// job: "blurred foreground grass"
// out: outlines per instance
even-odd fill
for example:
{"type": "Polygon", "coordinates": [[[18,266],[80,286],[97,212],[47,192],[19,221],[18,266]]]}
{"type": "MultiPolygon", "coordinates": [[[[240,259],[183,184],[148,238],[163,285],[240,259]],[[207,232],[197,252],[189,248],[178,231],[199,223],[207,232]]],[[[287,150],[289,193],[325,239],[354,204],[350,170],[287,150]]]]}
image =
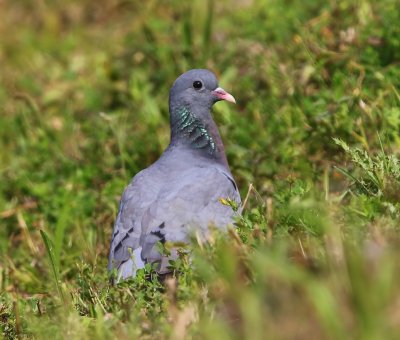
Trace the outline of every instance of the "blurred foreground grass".
{"type": "Polygon", "coordinates": [[[260,339],[264,338],[301,339],[395,339],[400,337],[400,165],[399,161],[400,93],[400,5],[397,0],[289,1],[125,1],[19,1],[1,1],[0,39],[0,325],[4,338],[159,338],[260,339]],[[111,288],[108,283],[106,265],[110,235],[121,191],[135,173],[155,161],[168,143],[168,91],[175,77],[189,68],[209,67],[219,75],[221,85],[235,95],[239,105],[217,104],[214,115],[223,136],[231,167],[247,203],[237,229],[226,237],[216,234],[209,244],[194,244],[193,271],[184,256],[174,264],[177,275],[160,284],[149,269],[130,281],[111,288]]]}

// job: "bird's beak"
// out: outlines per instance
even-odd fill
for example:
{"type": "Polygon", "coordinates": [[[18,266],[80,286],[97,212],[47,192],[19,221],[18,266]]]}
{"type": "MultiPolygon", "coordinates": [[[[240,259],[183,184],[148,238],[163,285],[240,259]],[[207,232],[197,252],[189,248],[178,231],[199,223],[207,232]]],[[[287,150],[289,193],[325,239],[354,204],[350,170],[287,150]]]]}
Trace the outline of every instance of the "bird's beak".
{"type": "Polygon", "coordinates": [[[225,100],[229,102],[236,103],[236,101],[234,97],[230,94],[220,87],[219,87],[212,91],[213,95],[217,97],[219,101],[220,100],[225,100]]]}

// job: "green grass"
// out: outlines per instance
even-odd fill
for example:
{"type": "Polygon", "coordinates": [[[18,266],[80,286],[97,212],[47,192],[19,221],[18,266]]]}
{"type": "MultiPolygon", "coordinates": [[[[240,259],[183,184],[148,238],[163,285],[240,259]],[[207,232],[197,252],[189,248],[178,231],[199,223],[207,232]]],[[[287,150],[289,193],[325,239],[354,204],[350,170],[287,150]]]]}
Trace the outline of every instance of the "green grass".
{"type": "Polygon", "coordinates": [[[397,339],[400,335],[400,137],[400,16],[398,0],[284,1],[152,1],[78,1],[8,1],[1,3],[0,41],[0,327],[5,338],[129,339],[133,338],[276,339],[397,339]],[[185,253],[174,264],[174,275],[161,283],[149,266],[135,278],[110,287],[106,270],[110,236],[121,193],[133,175],[156,160],[169,142],[168,90],[177,76],[189,68],[208,67],[217,73],[221,85],[236,97],[238,105],[216,104],[214,114],[224,141],[231,167],[246,205],[235,230],[226,235],[215,234],[208,243],[193,242],[191,265],[185,253]]]}

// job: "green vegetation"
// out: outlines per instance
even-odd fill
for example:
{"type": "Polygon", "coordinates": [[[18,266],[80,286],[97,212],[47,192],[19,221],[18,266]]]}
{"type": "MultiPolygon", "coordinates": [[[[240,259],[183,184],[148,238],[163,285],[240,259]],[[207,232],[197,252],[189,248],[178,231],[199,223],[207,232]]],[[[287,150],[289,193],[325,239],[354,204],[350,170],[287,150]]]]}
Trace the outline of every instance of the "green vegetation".
{"type": "Polygon", "coordinates": [[[0,43],[0,325],[4,338],[71,339],[191,338],[222,339],[398,339],[400,335],[400,64],[400,13],[398,0],[319,0],[153,1],[86,0],[22,1],[1,2],[0,43]],[[236,97],[238,105],[216,104],[214,114],[224,140],[231,168],[247,204],[235,230],[224,236],[216,233],[208,244],[194,241],[192,266],[184,253],[174,264],[175,275],[161,283],[149,267],[136,278],[113,287],[109,285],[106,269],[109,242],[120,194],[133,175],[156,160],[169,141],[168,92],[175,77],[189,68],[209,67],[219,75],[221,85],[236,97]]]}

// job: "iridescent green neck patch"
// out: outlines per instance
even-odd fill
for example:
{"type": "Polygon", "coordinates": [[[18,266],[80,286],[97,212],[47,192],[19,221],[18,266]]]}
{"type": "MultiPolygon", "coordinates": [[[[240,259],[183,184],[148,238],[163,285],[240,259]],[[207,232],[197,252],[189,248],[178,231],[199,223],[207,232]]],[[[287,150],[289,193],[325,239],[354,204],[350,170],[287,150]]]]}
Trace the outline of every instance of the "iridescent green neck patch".
{"type": "Polygon", "coordinates": [[[213,154],[216,150],[216,145],[214,140],[205,126],[198,118],[193,115],[187,107],[181,107],[176,110],[177,123],[175,127],[175,132],[180,134],[184,136],[194,148],[201,149],[206,149],[209,154],[213,154]]]}

